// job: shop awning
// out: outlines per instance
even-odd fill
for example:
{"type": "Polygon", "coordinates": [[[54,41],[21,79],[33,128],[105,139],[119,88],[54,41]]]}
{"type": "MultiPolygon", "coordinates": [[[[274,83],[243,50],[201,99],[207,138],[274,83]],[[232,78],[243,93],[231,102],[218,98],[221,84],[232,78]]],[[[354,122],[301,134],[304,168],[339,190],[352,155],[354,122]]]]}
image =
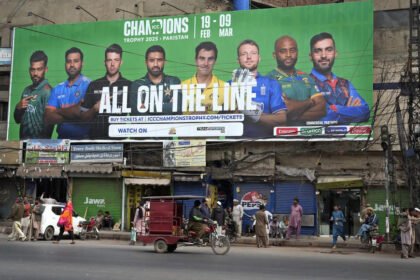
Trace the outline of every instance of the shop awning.
{"type": "Polygon", "coordinates": [[[124,181],[125,185],[149,185],[168,186],[170,183],[170,179],[164,178],[125,178],[124,181]]]}
{"type": "Polygon", "coordinates": [[[113,172],[113,168],[112,164],[69,164],[64,167],[65,172],[78,173],[93,173],[106,174],[110,174],[113,172]]]}
{"type": "Polygon", "coordinates": [[[24,165],[20,166],[19,166],[16,172],[16,176],[26,178],[66,178],[66,174],[63,171],[63,166],[59,166],[37,165],[28,165],[22,166],[24,165]]]}
{"type": "Polygon", "coordinates": [[[320,176],[317,180],[316,188],[319,189],[326,189],[357,188],[361,188],[364,186],[362,177],[352,176],[320,176]]]}

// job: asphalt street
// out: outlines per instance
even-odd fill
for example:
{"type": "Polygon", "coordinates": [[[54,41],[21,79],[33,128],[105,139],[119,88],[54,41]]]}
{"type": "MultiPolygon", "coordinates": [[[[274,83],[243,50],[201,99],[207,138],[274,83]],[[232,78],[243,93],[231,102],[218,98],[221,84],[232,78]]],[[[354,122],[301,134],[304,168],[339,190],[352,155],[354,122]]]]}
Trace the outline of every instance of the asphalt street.
{"type": "Polygon", "coordinates": [[[31,279],[90,279],[111,280],[124,279],[167,280],[174,279],[178,280],[237,279],[354,279],[398,279],[403,276],[407,279],[417,279],[420,268],[420,258],[403,260],[399,258],[399,254],[378,252],[374,255],[363,251],[343,249],[332,252],[328,249],[322,248],[308,248],[274,247],[265,249],[248,246],[233,246],[228,254],[224,256],[214,255],[209,247],[202,248],[194,247],[182,247],[177,249],[175,253],[159,254],[154,253],[152,246],[129,246],[126,241],[102,240],[98,241],[92,240],[83,241],[77,240],[75,245],[70,245],[70,240],[63,240],[58,245],[43,241],[31,242],[7,241],[7,235],[0,235],[0,280],[31,279]]]}

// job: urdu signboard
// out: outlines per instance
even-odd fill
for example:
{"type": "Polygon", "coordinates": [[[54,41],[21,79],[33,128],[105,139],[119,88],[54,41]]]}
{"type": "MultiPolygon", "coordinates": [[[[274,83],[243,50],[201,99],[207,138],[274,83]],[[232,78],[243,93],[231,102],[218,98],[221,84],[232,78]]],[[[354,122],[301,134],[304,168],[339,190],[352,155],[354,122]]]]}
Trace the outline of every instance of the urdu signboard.
{"type": "Polygon", "coordinates": [[[14,42],[10,121],[8,140],[46,138],[104,140],[161,140],[189,138],[199,138],[209,141],[244,139],[266,140],[335,139],[366,140],[370,133],[373,84],[373,1],[356,2],[285,8],[121,20],[117,21],[22,27],[15,30],[14,42]],[[34,63],[43,68],[42,53],[36,52],[34,62],[29,63],[29,59],[37,50],[48,56],[48,72],[44,72],[45,80],[30,77],[27,70],[34,63]],[[26,110],[18,104],[24,98],[29,101],[26,110]],[[69,62],[75,59],[76,65],[74,70],[69,62]],[[110,77],[118,78],[111,85],[110,77]],[[55,131],[48,130],[52,125],[55,131]]]}
{"type": "Polygon", "coordinates": [[[123,162],[123,144],[93,144],[71,145],[71,163],[78,163],[93,162],[97,163],[114,162],[123,162]]]}

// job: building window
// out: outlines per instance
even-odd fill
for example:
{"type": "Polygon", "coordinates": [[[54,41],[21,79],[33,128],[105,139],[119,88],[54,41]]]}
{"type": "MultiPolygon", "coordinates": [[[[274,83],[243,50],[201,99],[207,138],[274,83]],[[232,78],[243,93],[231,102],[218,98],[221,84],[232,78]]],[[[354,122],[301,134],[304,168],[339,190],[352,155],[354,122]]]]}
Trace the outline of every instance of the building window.
{"type": "Polygon", "coordinates": [[[8,103],[6,102],[0,102],[0,121],[7,121],[8,111],[8,103]]]}

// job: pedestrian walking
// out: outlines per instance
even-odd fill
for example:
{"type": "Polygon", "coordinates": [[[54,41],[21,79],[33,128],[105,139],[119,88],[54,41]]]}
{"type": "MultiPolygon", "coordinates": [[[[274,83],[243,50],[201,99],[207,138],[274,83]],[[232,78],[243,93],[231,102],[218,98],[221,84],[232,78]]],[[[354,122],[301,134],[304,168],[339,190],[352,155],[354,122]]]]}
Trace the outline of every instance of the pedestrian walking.
{"type": "Polygon", "coordinates": [[[60,230],[59,236],[57,237],[56,241],[53,241],[54,244],[58,244],[62,238],[65,231],[67,231],[70,236],[71,240],[72,240],[70,244],[75,244],[73,231],[72,214],[73,210],[73,206],[71,200],[68,200],[68,201],[60,217],[57,225],[59,226],[60,230]]]}
{"type": "Polygon", "coordinates": [[[400,231],[401,243],[402,247],[401,254],[401,258],[406,259],[414,256],[410,254],[411,250],[412,242],[412,227],[409,215],[409,210],[405,207],[402,211],[398,220],[398,227],[400,231]]]}
{"type": "Polygon", "coordinates": [[[332,248],[335,249],[336,247],[338,236],[342,237],[345,242],[346,238],[344,232],[344,223],[346,222],[345,217],[343,213],[340,209],[338,205],[335,205],[330,220],[333,224],[333,237],[332,248]]]}
{"type": "Polygon", "coordinates": [[[286,239],[289,240],[292,233],[295,232],[296,234],[296,239],[298,239],[300,235],[303,212],[303,208],[299,203],[299,198],[295,197],[291,206],[290,219],[287,234],[286,239]]]}
{"type": "Polygon", "coordinates": [[[268,235],[267,237],[268,220],[267,216],[265,212],[265,207],[262,203],[260,206],[260,210],[256,212],[255,217],[256,221],[255,228],[257,247],[259,248],[263,246],[266,248],[268,247],[268,235]]]}
{"type": "Polygon", "coordinates": [[[412,245],[410,249],[409,256],[410,254],[413,258],[415,253],[415,248],[417,240],[417,238],[418,224],[420,223],[420,219],[417,214],[419,214],[418,213],[415,208],[409,208],[409,217],[411,225],[412,231],[411,236],[412,241],[412,245]]]}
{"type": "Polygon", "coordinates": [[[143,207],[143,203],[139,202],[135,212],[135,215],[133,221],[133,225],[135,229],[136,232],[142,234],[140,235],[145,235],[145,224],[144,220],[145,216],[145,208],[143,207]]]}
{"type": "Polygon", "coordinates": [[[244,213],[243,208],[239,203],[240,202],[236,199],[234,199],[233,202],[234,205],[232,209],[232,216],[233,220],[235,223],[236,227],[237,237],[240,238],[242,234],[242,221],[244,213]]]}
{"type": "Polygon", "coordinates": [[[23,233],[21,229],[21,222],[23,215],[24,211],[24,207],[20,198],[17,198],[14,205],[12,207],[11,213],[9,218],[13,220],[12,232],[8,237],[8,241],[13,241],[18,239],[22,241],[25,241],[26,237],[23,233]]]}
{"type": "Polygon", "coordinates": [[[40,231],[41,226],[42,218],[43,207],[40,202],[39,199],[36,199],[32,211],[32,215],[31,219],[32,223],[32,234],[30,238],[31,241],[35,241],[38,239],[40,231]]]}
{"type": "Polygon", "coordinates": [[[212,215],[211,219],[217,222],[217,228],[216,230],[218,235],[221,235],[222,233],[222,228],[225,224],[225,219],[226,219],[225,215],[225,211],[222,206],[222,203],[219,201],[218,200],[214,209],[213,207],[212,215]]]}
{"type": "Polygon", "coordinates": [[[420,208],[416,207],[415,209],[415,213],[416,221],[414,225],[415,231],[415,242],[413,246],[416,252],[419,252],[420,250],[420,208]]]}

